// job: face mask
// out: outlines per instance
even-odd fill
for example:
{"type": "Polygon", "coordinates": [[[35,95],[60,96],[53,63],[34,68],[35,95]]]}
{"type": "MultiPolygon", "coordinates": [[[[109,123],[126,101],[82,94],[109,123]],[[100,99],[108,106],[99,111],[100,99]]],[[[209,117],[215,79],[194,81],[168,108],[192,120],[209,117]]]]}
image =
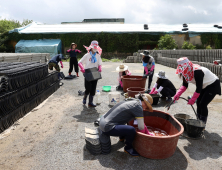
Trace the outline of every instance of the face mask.
{"type": "Polygon", "coordinates": [[[97,52],[97,49],[92,49],[93,52],[97,52]]]}

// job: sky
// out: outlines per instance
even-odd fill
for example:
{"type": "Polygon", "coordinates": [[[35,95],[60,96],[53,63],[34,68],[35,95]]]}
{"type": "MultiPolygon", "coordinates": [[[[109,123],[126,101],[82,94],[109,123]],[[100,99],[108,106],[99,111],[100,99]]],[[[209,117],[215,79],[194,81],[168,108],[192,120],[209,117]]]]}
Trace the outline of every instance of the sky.
{"type": "Polygon", "coordinates": [[[181,24],[185,23],[190,24],[222,24],[222,1],[220,0],[171,0],[108,0],[110,1],[104,0],[34,0],[0,0],[0,19],[10,19],[17,20],[21,22],[25,19],[32,20],[36,22],[48,24],[59,24],[62,22],[80,22],[85,19],[100,18],[124,18],[126,24],[166,24],[170,25],[175,24],[181,24]]]}

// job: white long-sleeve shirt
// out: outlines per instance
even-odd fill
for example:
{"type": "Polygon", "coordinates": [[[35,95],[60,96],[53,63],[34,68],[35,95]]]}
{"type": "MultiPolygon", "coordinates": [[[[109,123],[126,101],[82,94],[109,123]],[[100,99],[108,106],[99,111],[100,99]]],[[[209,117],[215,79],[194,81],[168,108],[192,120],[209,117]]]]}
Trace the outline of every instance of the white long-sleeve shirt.
{"type": "Polygon", "coordinates": [[[90,53],[87,53],[80,59],[79,64],[80,62],[84,65],[86,66],[83,68],[87,69],[95,67],[99,68],[97,67],[100,65],[102,65],[102,60],[100,55],[99,54],[95,54],[97,55],[95,56],[97,60],[95,63],[92,63],[91,60],[92,57],[90,53]]]}
{"type": "MultiPolygon", "coordinates": [[[[163,87],[161,85],[157,90],[158,94],[159,93],[162,91],[163,87]]],[[[152,87],[155,88],[157,87],[157,83],[154,83],[156,84],[152,87]]]]}

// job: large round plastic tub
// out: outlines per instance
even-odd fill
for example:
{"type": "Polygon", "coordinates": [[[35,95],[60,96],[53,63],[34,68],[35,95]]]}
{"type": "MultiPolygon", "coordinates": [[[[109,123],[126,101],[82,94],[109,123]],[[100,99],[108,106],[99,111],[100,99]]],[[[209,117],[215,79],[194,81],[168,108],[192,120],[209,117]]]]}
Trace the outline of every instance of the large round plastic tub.
{"type": "Polygon", "coordinates": [[[134,87],[136,87],[145,88],[146,80],[148,78],[143,78],[142,76],[130,75],[131,76],[127,75],[126,76],[122,76],[123,90],[125,92],[127,92],[127,88],[134,87]]]}
{"type": "Polygon", "coordinates": [[[128,97],[133,97],[134,98],[136,94],[141,93],[141,94],[145,93],[145,88],[137,87],[129,87],[131,88],[127,88],[128,97]]]}
{"type": "MultiPolygon", "coordinates": [[[[176,149],[179,137],[182,133],[183,133],[184,129],[181,123],[176,119],[167,113],[161,111],[153,110],[153,112],[149,112],[144,110],[144,121],[146,125],[146,126],[150,126],[156,128],[158,128],[165,131],[170,136],[152,136],[139,132],[137,132],[134,140],[133,145],[135,149],[141,156],[152,159],[165,159],[173,155],[176,149]]],[[[133,125],[133,121],[129,121],[129,125],[133,126],[137,129],[137,125],[133,125]]]]}

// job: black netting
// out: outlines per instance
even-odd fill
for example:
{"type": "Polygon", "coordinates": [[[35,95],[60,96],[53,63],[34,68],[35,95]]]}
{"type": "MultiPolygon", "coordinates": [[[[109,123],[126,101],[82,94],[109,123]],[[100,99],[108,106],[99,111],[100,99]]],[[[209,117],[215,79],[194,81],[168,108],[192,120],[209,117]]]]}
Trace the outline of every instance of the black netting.
{"type": "Polygon", "coordinates": [[[48,72],[48,66],[45,64],[35,62],[31,62],[23,63],[22,62],[6,63],[2,62],[0,65],[0,133],[9,127],[15,122],[29,112],[57,90],[59,87],[58,72],[56,71],[48,72]]]}

